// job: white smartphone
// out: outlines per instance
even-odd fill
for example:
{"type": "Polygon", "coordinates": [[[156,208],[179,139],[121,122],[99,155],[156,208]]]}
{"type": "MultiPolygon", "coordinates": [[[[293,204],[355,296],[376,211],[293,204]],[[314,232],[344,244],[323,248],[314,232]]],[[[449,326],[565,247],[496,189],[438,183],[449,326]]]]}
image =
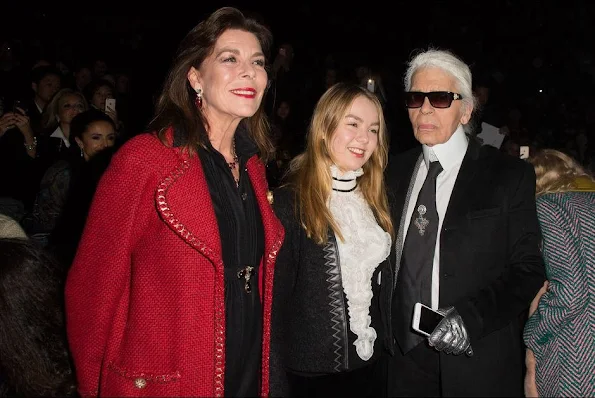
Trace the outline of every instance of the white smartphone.
{"type": "Polygon", "coordinates": [[[372,92],[376,91],[375,90],[375,83],[374,79],[369,78],[367,82],[367,89],[372,92]]]}
{"type": "Polygon", "coordinates": [[[520,159],[527,159],[529,156],[529,146],[520,146],[519,151],[520,159]]]}
{"type": "Polygon", "coordinates": [[[425,336],[429,336],[444,317],[444,316],[429,307],[424,305],[420,303],[416,303],[414,307],[414,313],[412,325],[413,329],[417,332],[425,336]]]}
{"type": "Polygon", "coordinates": [[[105,104],[105,111],[112,110],[110,111],[115,112],[116,108],[116,100],[112,98],[107,98],[105,104]]]}

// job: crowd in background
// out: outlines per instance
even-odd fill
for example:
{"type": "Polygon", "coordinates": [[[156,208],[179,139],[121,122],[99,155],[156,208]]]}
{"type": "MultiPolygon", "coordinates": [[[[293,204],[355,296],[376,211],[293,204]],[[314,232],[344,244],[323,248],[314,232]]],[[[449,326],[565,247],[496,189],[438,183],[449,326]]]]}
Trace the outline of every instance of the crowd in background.
{"type": "MultiPolygon", "coordinates": [[[[14,276],[15,280],[25,281],[28,272],[47,276],[47,286],[30,286],[22,292],[37,290],[54,302],[54,308],[61,306],[62,282],[75,254],[95,189],[112,156],[126,141],[145,131],[151,122],[163,73],[151,67],[151,60],[138,61],[122,55],[122,48],[137,48],[143,37],[133,36],[119,43],[119,52],[91,47],[79,55],[65,40],[46,41],[33,35],[14,36],[0,38],[0,166],[3,183],[0,188],[0,216],[9,218],[9,236],[28,236],[32,242],[6,241],[2,249],[14,254],[10,264],[29,264],[21,267],[23,274],[14,276]],[[48,249],[40,254],[36,251],[39,246],[48,249]]],[[[416,146],[403,101],[402,64],[393,67],[366,54],[349,58],[331,48],[313,62],[300,40],[280,40],[275,44],[268,68],[269,83],[264,101],[276,152],[267,165],[266,174],[270,188],[280,187],[291,160],[305,150],[307,128],[317,101],[326,90],[338,82],[353,82],[374,92],[382,105],[388,130],[390,152],[395,155],[416,146]]],[[[532,153],[544,148],[557,149],[573,158],[587,171],[595,172],[595,118],[590,111],[591,100],[587,95],[572,96],[562,90],[555,90],[538,80],[515,93],[514,67],[505,71],[484,61],[473,62],[474,85],[473,91],[479,102],[471,123],[475,134],[481,133],[482,122],[494,126],[505,136],[499,149],[517,158],[523,145],[532,153]]],[[[74,393],[72,372],[68,363],[59,317],[50,312],[37,333],[53,348],[47,367],[60,363],[61,369],[46,369],[30,377],[40,377],[39,385],[46,385],[52,374],[60,375],[51,382],[65,395],[74,393]]],[[[27,370],[14,367],[10,376],[28,377],[27,370]]],[[[534,68],[539,69],[544,59],[534,59],[534,68]]],[[[45,391],[33,389],[28,394],[41,396],[45,391]]],[[[22,325],[13,325],[16,334],[22,325]]],[[[581,75],[588,78],[591,69],[581,75]]],[[[16,273],[19,267],[9,270],[16,273]]]]}

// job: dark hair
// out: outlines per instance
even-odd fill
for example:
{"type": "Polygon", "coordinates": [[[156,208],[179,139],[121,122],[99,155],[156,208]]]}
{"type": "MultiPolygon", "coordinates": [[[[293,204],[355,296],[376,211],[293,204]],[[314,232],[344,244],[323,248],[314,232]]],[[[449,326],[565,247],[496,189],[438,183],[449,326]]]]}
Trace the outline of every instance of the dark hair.
{"type": "Polygon", "coordinates": [[[52,256],[34,242],[25,239],[4,238],[0,240],[0,327],[2,331],[0,337],[0,396],[12,395],[27,396],[69,396],[75,394],[75,380],[69,355],[65,331],[63,303],[63,284],[65,273],[52,256]]]}
{"type": "MultiPolygon", "coordinates": [[[[230,29],[236,29],[252,33],[257,37],[266,59],[269,59],[272,36],[269,29],[253,18],[248,18],[238,9],[230,7],[224,7],[215,11],[205,20],[196,25],[185,37],[179,45],[156,105],[155,116],[149,125],[149,129],[157,132],[162,142],[166,143],[165,133],[170,126],[178,133],[183,135],[184,146],[189,152],[193,153],[199,145],[204,147],[208,141],[205,118],[195,105],[195,93],[187,80],[187,74],[191,67],[198,69],[207,57],[213,52],[216,41],[224,32],[230,29]]],[[[259,149],[261,157],[266,160],[274,151],[268,132],[268,126],[264,109],[264,100],[254,116],[243,121],[259,149]]]]}
{"type": "Polygon", "coordinates": [[[71,147],[78,147],[75,138],[82,139],[82,135],[89,127],[93,123],[99,121],[104,121],[109,123],[113,128],[115,132],[117,130],[116,126],[112,119],[105,113],[99,110],[94,108],[89,109],[80,113],[73,118],[70,124],[70,130],[69,139],[71,147]]]}
{"type": "Polygon", "coordinates": [[[70,124],[70,129],[69,140],[70,146],[68,150],[67,158],[72,166],[85,163],[81,155],[79,146],[75,139],[78,138],[82,140],[82,136],[89,128],[92,123],[99,121],[103,121],[109,123],[116,132],[117,130],[116,125],[108,115],[97,109],[92,107],[87,110],[76,115],[72,120],[70,124]]]}
{"type": "Polygon", "coordinates": [[[41,65],[36,67],[31,70],[31,82],[37,84],[44,78],[49,75],[53,75],[58,76],[61,80],[63,76],[59,69],[52,65],[41,65]]]}
{"type": "Polygon", "coordinates": [[[90,106],[92,104],[92,100],[95,93],[102,87],[109,87],[112,91],[113,94],[115,94],[115,89],[111,82],[105,79],[101,78],[95,78],[83,89],[83,93],[90,106]]]}

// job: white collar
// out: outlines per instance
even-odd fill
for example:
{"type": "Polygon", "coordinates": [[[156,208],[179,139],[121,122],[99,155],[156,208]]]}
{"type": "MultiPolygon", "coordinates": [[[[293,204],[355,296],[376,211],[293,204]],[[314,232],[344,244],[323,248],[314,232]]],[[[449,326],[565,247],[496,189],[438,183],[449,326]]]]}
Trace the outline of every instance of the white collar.
{"type": "Polygon", "coordinates": [[[40,114],[43,113],[43,108],[37,103],[38,102],[34,100],[34,103],[38,110],[40,114]]]}
{"type": "Polygon", "coordinates": [[[445,171],[448,170],[461,163],[467,150],[468,144],[468,139],[461,124],[460,124],[453,134],[447,142],[430,147],[425,145],[422,146],[424,161],[429,170],[429,165],[430,161],[438,160],[445,171]]]}
{"type": "Polygon", "coordinates": [[[65,136],[60,126],[58,126],[55,131],[51,134],[51,137],[59,138],[63,141],[65,146],[68,148],[70,147],[70,144],[68,140],[65,136]]]}
{"type": "Polygon", "coordinates": [[[354,171],[348,171],[342,174],[337,166],[333,164],[330,167],[332,179],[332,186],[333,190],[340,192],[348,192],[352,191],[356,188],[357,184],[357,177],[363,175],[363,170],[364,169],[360,168],[354,171]]]}

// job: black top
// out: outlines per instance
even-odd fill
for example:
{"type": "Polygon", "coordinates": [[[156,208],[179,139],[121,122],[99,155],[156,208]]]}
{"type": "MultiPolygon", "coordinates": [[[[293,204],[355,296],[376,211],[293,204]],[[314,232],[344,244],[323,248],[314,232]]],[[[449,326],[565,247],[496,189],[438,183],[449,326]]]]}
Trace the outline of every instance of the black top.
{"type": "Polygon", "coordinates": [[[240,181],[237,187],[225,158],[209,144],[207,148],[199,148],[198,154],[202,163],[218,223],[225,270],[226,343],[225,396],[258,396],[260,378],[262,338],[262,310],[258,286],[258,269],[264,250],[264,231],[258,205],[245,167],[248,159],[257,153],[257,149],[245,130],[239,128],[236,132],[236,151],[240,165],[240,181]],[[249,283],[245,279],[246,266],[253,267],[249,283]],[[251,292],[245,291],[247,283],[251,292]]]}
{"type": "MultiPolygon", "coordinates": [[[[0,175],[2,179],[2,184],[0,184],[0,197],[5,197],[21,201],[26,211],[31,209],[38,189],[41,178],[41,174],[36,165],[38,160],[32,158],[28,155],[24,145],[24,139],[22,134],[16,127],[7,131],[4,135],[0,136],[0,175]]],[[[19,222],[24,214],[22,210],[17,214],[8,214],[19,222]]]]}
{"type": "Polygon", "coordinates": [[[394,252],[377,267],[371,279],[373,297],[369,308],[372,326],[377,332],[373,357],[366,362],[358,356],[353,343],[357,337],[350,329],[348,307],[342,283],[339,251],[335,235],[329,228],[328,243],[320,245],[308,237],[295,213],[296,196],[290,186],[275,189],[274,209],[285,230],[285,239],[278,254],[275,267],[271,332],[270,382],[271,396],[283,396],[288,393],[287,389],[286,371],[300,375],[319,376],[354,371],[374,362],[385,350],[392,353],[391,307],[392,303],[393,271],[391,260],[394,252]]]}

